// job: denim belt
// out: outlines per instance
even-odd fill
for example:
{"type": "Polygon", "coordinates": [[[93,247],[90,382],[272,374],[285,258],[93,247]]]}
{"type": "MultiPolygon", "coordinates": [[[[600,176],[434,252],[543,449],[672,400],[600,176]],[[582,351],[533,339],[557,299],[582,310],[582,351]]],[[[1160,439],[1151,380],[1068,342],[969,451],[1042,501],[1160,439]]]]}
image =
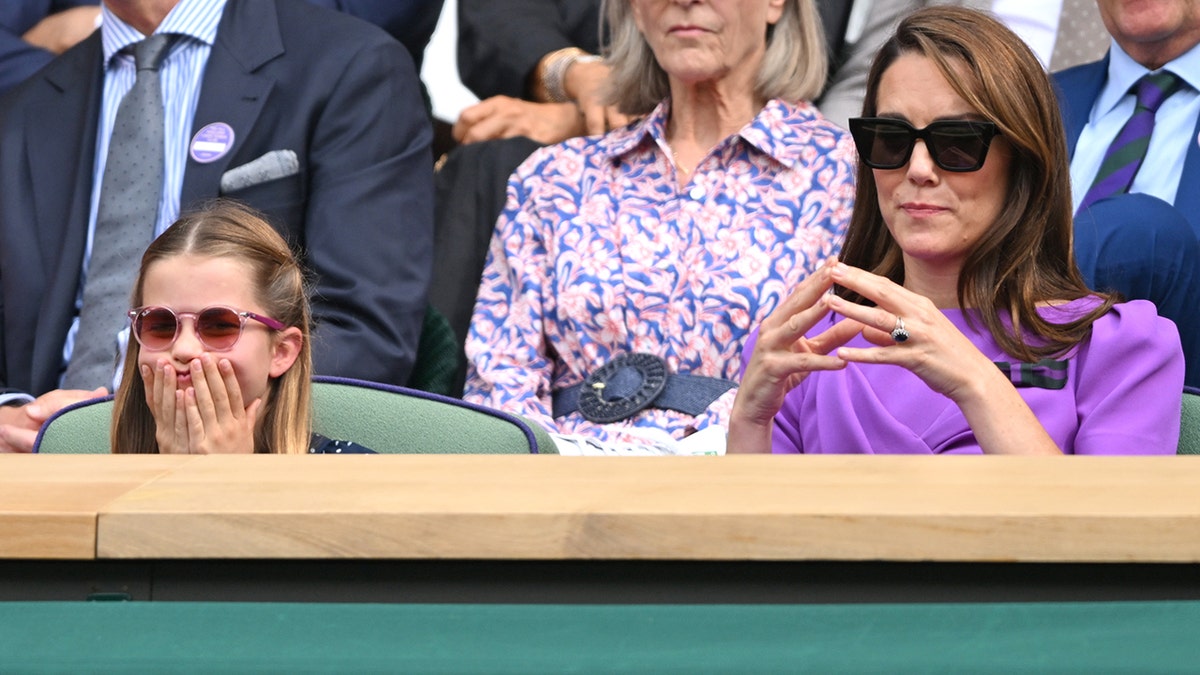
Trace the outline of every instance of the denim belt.
{"type": "Polygon", "coordinates": [[[700,414],[714,401],[737,384],[732,381],[713,377],[668,373],[665,361],[656,355],[641,353],[627,353],[616,357],[587,377],[583,383],[556,391],[553,395],[553,417],[562,417],[578,410],[589,421],[602,424],[623,420],[648,407],[674,410],[695,416],[700,414]]]}

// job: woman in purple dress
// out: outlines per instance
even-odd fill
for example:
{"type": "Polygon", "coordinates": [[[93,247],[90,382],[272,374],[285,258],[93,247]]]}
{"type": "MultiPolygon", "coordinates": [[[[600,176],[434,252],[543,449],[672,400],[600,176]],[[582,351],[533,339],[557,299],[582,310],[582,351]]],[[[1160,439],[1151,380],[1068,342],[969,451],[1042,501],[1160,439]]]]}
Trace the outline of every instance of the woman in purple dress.
{"type": "Polygon", "coordinates": [[[802,282],[751,338],[743,355],[744,373],[729,424],[728,452],[826,453],[1173,454],[1177,444],[1184,365],[1176,327],[1145,301],[1125,302],[1087,288],[1073,260],[1068,154],[1053,90],[1037,59],[1014,34],[986,14],[939,6],[909,15],[878,55],[870,73],[863,115],[849,124],[860,154],[858,196],[841,256],[802,282]]]}

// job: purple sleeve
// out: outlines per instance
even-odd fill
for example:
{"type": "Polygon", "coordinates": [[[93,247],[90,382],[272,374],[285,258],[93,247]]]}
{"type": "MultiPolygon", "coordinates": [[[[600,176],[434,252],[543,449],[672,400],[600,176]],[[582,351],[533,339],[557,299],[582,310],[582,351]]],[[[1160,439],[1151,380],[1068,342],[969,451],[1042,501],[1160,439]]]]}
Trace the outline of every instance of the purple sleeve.
{"type": "Polygon", "coordinates": [[[1153,305],[1144,299],[1116,305],[1112,312],[1095,322],[1091,337],[1078,356],[1077,410],[1080,422],[1073,449],[1074,454],[1110,455],[1115,454],[1175,454],[1178,442],[1184,369],[1184,362],[1177,329],[1171,321],[1158,316],[1153,305]]]}

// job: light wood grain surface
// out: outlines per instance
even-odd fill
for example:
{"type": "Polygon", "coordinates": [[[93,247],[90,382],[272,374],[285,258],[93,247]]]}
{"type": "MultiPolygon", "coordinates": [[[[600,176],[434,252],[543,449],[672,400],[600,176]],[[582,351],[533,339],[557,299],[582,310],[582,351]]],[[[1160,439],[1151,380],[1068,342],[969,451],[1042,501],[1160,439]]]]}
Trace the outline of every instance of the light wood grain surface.
{"type": "Polygon", "coordinates": [[[117,461],[106,455],[54,456],[0,455],[0,559],[93,559],[96,554],[96,520],[101,509],[129,490],[160,476],[191,459],[186,457],[141,457],[138,462],[117,461]]]}
{"type": "Polygon", "coordinates": [[[907,457],[811,457],[585,458],[526,456],[426,456],[196,457],[155,480],[132,488],[100,509],[97,552],[103,558],[676,559],[972,561],[1200,561],[1200,457],[1127,458],[907,457]]]}

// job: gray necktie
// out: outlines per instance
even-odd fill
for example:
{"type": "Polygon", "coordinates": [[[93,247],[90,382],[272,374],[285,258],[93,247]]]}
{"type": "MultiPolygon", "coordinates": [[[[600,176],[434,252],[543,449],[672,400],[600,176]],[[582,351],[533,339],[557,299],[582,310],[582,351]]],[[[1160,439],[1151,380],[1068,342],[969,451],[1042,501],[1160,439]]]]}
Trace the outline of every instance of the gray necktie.
{"type": "Polygon", "coordinates": [[[74,349],[63,382],[64,389],[87,389],[111,385],[116,367],[117,335],[124,326],[133,283],[142,253],[153,238],[163,184],[164,166],[163,106],[158,70],[169,44],[169,35],[155,34],[134,45],[137,73],[135,82],[118,107],[103,175],[91,255],[83,295],[83,301],[74,349]]]}
{"type": "Polygon", "coordinates": [[[1054,72],[1080,64],[1099,60],[1108,48],[1110,43],[1110,37],[1103,23],[1095,0],[1063,0],[1055,42],[1049,66],[1049,71],[1054,72]]]}

